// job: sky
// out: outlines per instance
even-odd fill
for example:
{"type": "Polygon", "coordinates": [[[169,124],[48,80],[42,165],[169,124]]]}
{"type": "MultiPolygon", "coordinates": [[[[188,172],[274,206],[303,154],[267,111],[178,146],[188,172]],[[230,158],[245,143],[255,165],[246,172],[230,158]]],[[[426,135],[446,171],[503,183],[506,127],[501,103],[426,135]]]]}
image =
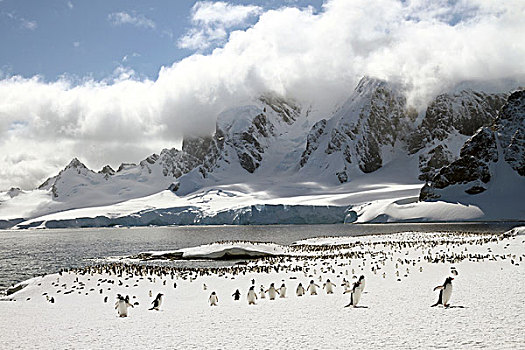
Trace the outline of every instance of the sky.
{"type": "Polygon", "coordinates": [[[398,83],[405,88],[410,103],[421,109],[434,95],[465,82],[524,82],[525,70],[525,1],[459,0],[327,0],[323,1],[265,0],[240,1],[104,0],[0,0],[0,191],[15,186],[32,189],[61,169],[75,156],[96,171],[106,164],[116,167],[122,162],[136,162],[161,149],[179,146],[183,135],[212,134],[217,113],[268,92],[314,105],[328,117],[330,109],[347,97],[362,76],[367,75],[398,83]]]}

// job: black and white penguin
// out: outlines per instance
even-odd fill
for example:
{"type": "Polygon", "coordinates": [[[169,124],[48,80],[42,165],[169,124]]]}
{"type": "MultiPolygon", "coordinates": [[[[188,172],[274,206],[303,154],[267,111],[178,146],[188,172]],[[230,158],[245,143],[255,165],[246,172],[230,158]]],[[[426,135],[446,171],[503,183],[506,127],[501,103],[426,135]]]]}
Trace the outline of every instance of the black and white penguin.
{"type": "Polygon", "coordinates": [[[434,290],[440,290],[438,300],[435,304],[431,305],[431,307],[434,307],[438,305],[442,305],[445,307],[449,307],[449,302],[451,297],[452,291],[452,283],[453,277],[447,277],[443,285],[435,287],[434,290]]]}
{"type": "Polygon", "coordinates": [[[255,300],[256,302],[257,296],[255,290],[254,291],[254,286],[252,285],[249,290],[247,296],[247,300],[249,305],[255,305],[255,300]]]}
{"type": "Polygon", "coordinates": [[[117,297],[117,301],[115,305],[115,309],[117,309],[119,317],[127,317],[128,313],[128,307],[133,307],[133,305],[129,303],[129,295],[125,298],[119,294],[117,297]]]}
{"type": "Polygon", "coordinates": [[[280,298],[285,298],[286,296],[286,287],[284,283],[283,283],[279,289],[279,292],[280,298]]]}
{"type": "Polygon", "coordinates": [[[307,291],[310,291],[310,295],[317,295],[317,289],[315,288],[319,288],[319,286],[315,284],[314,280],[311,280],[307,288],[307,291]]]}
{"type": "MultiPolygon", "coordinates": [[[[353,288],[350,292],[350,303],[344,307],[357,307],[357,305],[361,297],[362,290],[361,289],[361,283],[359,280],[353,284],[353,288]]],[[[343,294],[347,293],[346,290],[343,294]]]]}
{"type": "Polygon", "coordinates": [[[217,306],[218,300],[218,296],[217,296],[215,291],[213,291],[210,296],[209,298],[210,306],[217,306]]]}
{"type": "Polygon", "coordinates": [[[261,285],[260,290],[260,297],[261,299],[265,299],[265,290],[263,285],[261,285]]]}
{"type": "Polygon", "coordinates": [[[235,301],[241,300],[240,299],[241,294],[239,290],[238,289],[231,295],[233,296],[235,301]]]}
{"type": "Polygon", "coordinates": [[[361,293],[363,293],[365,288],[365,279],[364,275],[361,275],[358,280],[360,284],[359,287],[361,289],[361,293]]]}
{"type": "Polygon", "coordinates": [[[268,295],[270,300],[274,300],[275,299],[278,292],[275,287],[273,282],[272,284],[271,282],[269,289],[265,291],[269,294],[268,295]]]}
{"type": "Polygon", "coordinates": [[[323,284],[323,288],[325,288],[327,294],[333,294],[333,289],[335,286],[336,285],[329,280],[331,279],[327,279],[327,281],[323,284]]]}
{"type": "Polygon", "coordinates": [[[302,287],[302,283],[299,283],[299,284],[296,290],[296,295],[299,297],[303,296],[306,292],[303,286],[302,287]]]}
{"type": "Polygon", "coordinates": [[[148,310],[154,310],[158,311],[162,303],[163,299],[162,297],[163,295],[162,293],[158,293],[155,299],[153,300],[152,304],[153,306],[148,310]]]}

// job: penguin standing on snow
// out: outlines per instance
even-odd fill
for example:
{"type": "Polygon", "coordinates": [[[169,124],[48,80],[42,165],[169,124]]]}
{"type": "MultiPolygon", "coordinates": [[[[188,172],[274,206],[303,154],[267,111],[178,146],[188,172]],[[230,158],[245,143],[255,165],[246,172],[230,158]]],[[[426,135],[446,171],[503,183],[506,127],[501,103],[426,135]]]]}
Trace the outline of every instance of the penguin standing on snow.
{"type": "MultiPolygon", "coordinates": [[[[350,292],[350,303],[344,307],[349,307],[351,306],[355,308],[356,307],[361,297],[362,289],[360,288],[361,284],[361,283],[358,279],[358,281],[354,283],[352,290],[350,292]]],[[[346,291],[342,294],[346,294],[347,293],[346,291]]]]}
{"type": "Polygon", "coordinates": [[[125,298],[119,294],[117,297],[117,301],[114,308],[118,310],[119,317],[127,317],[128,311],[128,307],[133,307],[133,305],[129,303],[129,296],[125,296],[127,297],[125,298]]]}
{"type": "Polygon", "coordinates": [[[163,299],[162,297],[163,295],[162,293],[158,293],[155,299],[153,300],[152,304],[153,306],[148,310],[154,310],[158,311],[162,303],[163,299]]]}
{"type": "Polygon", "coordinates": [[[319,288],[319,286],[315,284],[314,280],[311,280],[307,288],[307,291],[310,291],[310,295],[317,295],[317,289],[315,288],[319,288]]]}
{"type": "Polygon", "coordinates": [[[431,305],[431,307],[434,307],[438,305],[442,305],[445,307],[449,307],[449,302],[452,292],[452,280],[455,279],[451,277],[447,277],[443,285],[435,287],[434,290],[440,290],[438,300],[435,304],[431,305]]]}
{"type": "Polygon", "coordinates": [[[284,283],[283,283],[280,288],[279,291],[280,298],[285,298],[286,296],[286,287],[284,283]]]}
{"type": "Polygon", "coordinates": [[[231,295],[233,296],[235,301],[241,300],[240,299],[241,294],[239,290],[238,289],[231,295]]]}
{"type": "Polygon", "coordinates": [[[361,289],[361,293],[363,293],[365,288],[365,279],[364,275],[361,275],[358,280],[360,284],[359,287],[361,289]]]}
{"type": "Polygon", "coordinates": [[[326,288],[326,293],[329,294],[333,294],[333,289],[335,286],[336,285],[329,280],[331,279],[327,279],[327,281],[323,284],[323,288],[326,288]]]}
{"type": "Polygon", "coordinates": [[[343,283],[340,285],[344,287],[344,292],[348,292],[347,293],[351,291],[351,286],[350,281],[349,281],[344,278],[343,279],[343,283]]]}
{"type": "Polygon", "coordinates": [[[249,290],[247,296],[248,305],[255,305],[255,300],[256,302],[257,297],[256,293],[254,289],[254,286],[252,285],[249,290]]]}
{"type": "Polygon", "coordinates": [[[270,301],[275,299],[277,294],[279,293],[276,289],[273,282],[272,284],[271,282],[269,289],[265,291],[268,293],[270,301]]]}
{"type": "Polygon", "coordinates": [[[303,296],[306,292],[303,286],[302,287],[302,283],[299,283],[299,284],[296,290],[296,295],[299,297],[303,296]]]}
{"type": "Polygon", "coordinates": [[[260,297],[261,299],[265,299],[265,290],[263,285],[261,285],[260,290],[260,297]]]}
{"type": "Polygon", "coordinates": [[[215,291],[213,291],[210,296],[209,298],[210,306],[217,306],[218,300],[218,298],[215,291]]]}

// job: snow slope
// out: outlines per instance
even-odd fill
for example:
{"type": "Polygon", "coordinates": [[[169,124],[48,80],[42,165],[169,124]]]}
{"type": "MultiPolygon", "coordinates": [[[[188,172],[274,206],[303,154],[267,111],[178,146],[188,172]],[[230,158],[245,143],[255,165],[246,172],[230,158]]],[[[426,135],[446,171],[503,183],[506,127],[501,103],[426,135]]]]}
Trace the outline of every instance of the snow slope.
{"type": "Polygon", "coordinates": [[[295,258],[266,258],[229,268],[192,271],[167,267],[145,276],[99,272],[74,271],[40,277],[24,282],[25,288],[1,301],[0,341],[5,348],[30,349],[34,348],[49,349],[63,348],[90,349],[196,348],[223,349],[237,348],[338,349],[388,348],[393,349],[467,348],[518,349],[525,343],[524,320],[525,295],[523,291],[525,244],[523,235],[510,236],[403,233],[403,234],[347,238],[323,238],[299,242],[294,247],[302,255],[295,258]],[[257,293],[262,285],[266,290],[272,282],[279,288],[283,282],[287,288],[286,298],[257,299],[256,305],[249,306],[245,297],[254,278],[257,293]],[[365,276],[366,286],[359,305],[364,308],[345,308],[350,298],[342,286],[343,278],[354,282],[361,274],[365,276]],[[451,308],[429,307],[439,298],[433,287],[441,285],[447,276],[454,276],[451,308]],[[126,318],[118,318],[114,305],[117,293],[130,296],[131,303],[137,303],[126,318]],[[299,282],[306,287],[311,279],[318,285],[318,295],[295,296],[295,290],[299,282]],[[166,295],[159,311],[148,311],[152,298],[149,291],[155,296],[159,291],[166,295]],[[336,284],[335,294],[327,294],[321,286],[329,279],[336,284]],[[213,290],[219,297],[218,307],[210,307],[207,300],[213,290]],[[231,296],[237,288],[241,291],[241,301],[234,301],[231,296]],[[453,266],[459,275],[450,275],[453,266]],[[46,296],[54,298],[54,303],[47,302],[46,296]]]}

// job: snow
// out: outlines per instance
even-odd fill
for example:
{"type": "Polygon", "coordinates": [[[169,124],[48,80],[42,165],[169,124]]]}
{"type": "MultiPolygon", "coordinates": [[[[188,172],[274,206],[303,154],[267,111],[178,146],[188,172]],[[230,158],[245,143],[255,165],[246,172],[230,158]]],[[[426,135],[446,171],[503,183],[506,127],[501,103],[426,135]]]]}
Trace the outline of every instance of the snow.
{"type": "Polygon", "coordinates": [[[103,348],[281,348],[297,349],[314,348],[385,348],[394,349],[469,348],[516,349],[525,345],[525,294],[522,287],[525,276],[524,262],[519,260],[525,255],[525,242],[522,235],[494,236],[489,235],[404,233],[403,234],[350,238],[322,238],[299,242],[295,246],[299,256],[266,258],[235,267],[247,273],[233,274],[225,270],[202,276],[180,272],[171,279],[170,275],[126,278],[105,274],[83,274],[69,273],[48,275],[27,281],[27,287],[0,302],[1,347],[26,349],[38,347],[43,349],[66,348],[84,349],[103,348]],[[248,306],[245,295],[254,278],[257,292],[262,285],[285,283],[288,288],[287,298],[272,300],[258,298],[256,306],[248,306]],[[343,277],[352,280],[362,274],[366,277],[366,288],[359,304],[368,308],[344,308],[349,299],[341,284],[343,277]],[[454,277],[451,308],[429,307],[438,299],[434,287],[441,284],[450,273],[452,265],[460,274],[454,277]],[[317,296],[296,297],[294,291],[299,282],[306,286],[312,278],[320,286],[329,279],[336,284],[335,293],[328,296],[321,287],[317,296]],[[114,307],[117,293],[130,296],[132,303],[138,301],[139,305],[130,309],[128,318],[119,318],[114,307]],[[445,254],[451,258],[467,254],[483,254],[487,259],[468,258],[461,261],[428,262],[426,257],[439,258],[445,254]],[[160,311],[147,311],[157,292],[166,294],[160,311]],[[209,307],[207,300],[213,290],[219,298],[218,307],[209,307]],[[235,303],[231,295],[237,288],[242,292],[241,300],[235,303]],[[254,271],[255,266],[272,269],[268,273],[254,271]],[[55,303],[48,303],[43,293],[54,297],[55,303]],[[317,244],[319,256],[308,250],[317,244]],[[294,271],[293,267],[301,267],[304,271],[294,271]],[[99,279],[115,281],[112,285],[99,279]],[[73,282],[76,278],[85,285],[73,282]],[[376,274],[371,267],[379,267],[376,274]],[[109,299],[106,304],[103,300],[106,295],[109,299]]]}
{"type": "MultiPolygon", "coordinates": [[[[211,157],[203,160],[185,151],[165,150],[144,160],[137,165],[124,165],[112,175],[90,170],[76,159],[38,190],[0,192],[0,227],[31,228],[105,226],[217,224],[273,224],[363,222],[452,221],[519,220],[525,219],[525,209],[521,202],[525,195],[525,181],[504,161],[501,153],[486,192],[474,195],[463,193],[471,184],[452,185],[441,191],[442,197],[436,202],[416,202],[423,184],[419,178],[419,157],[426,164],[430,151],[439,145],[444,145],[447,156],[456,159],[467,137],[452,127],[442,130],[447,137],[429,140],[413,154],[409,155],[405,138],[423,130],[411,130],[409,117],[403,117],[395,131],[384,133],[380,124],[393,125],[406,104],[397,86],[391,86],[379,80],[365,77],[358,86],[332,115],[321,116],[319,112],[313,117],[310,108],[300,108],[293,102],[269,96],[249,101],[238,101],[241,105],[218,114],[217,124],[221,131],[223,148],[214,150],[196,148],[194,153],[211,157]],[[365,175],[360,168],[362,161],[374,168],[374,156],[380,156],[381,168],[365,175]],[[362,142],[373,136],[377,138],[378,148],[371,156],[362,142]],[[324,117],[325,127],[318,136],[312,126],[324,117]],[[370,120],[373,109],[381,121],[370,120]],[[311,142],[311,149],[306,149],[307,137],[311,142]]],[[[479,102],[471,91],[445,98],[452,118],[459,119],[468,101],[479,102]]]]}
{"type": "Polygon", "coordinates": [[[154,259],[160,259],[165,256],[181,255],[181,259],[222,259],[226,257],[244,257],[249,256],[253,257],[272,256],[276,256],[284,254],[285,248],[279,245],[270,243],[242,242],[221,242],[195,247],[191,247],[173,251],[155,251],[139,253],[138,256],[143,256],[150,257],[154,259]]]}

